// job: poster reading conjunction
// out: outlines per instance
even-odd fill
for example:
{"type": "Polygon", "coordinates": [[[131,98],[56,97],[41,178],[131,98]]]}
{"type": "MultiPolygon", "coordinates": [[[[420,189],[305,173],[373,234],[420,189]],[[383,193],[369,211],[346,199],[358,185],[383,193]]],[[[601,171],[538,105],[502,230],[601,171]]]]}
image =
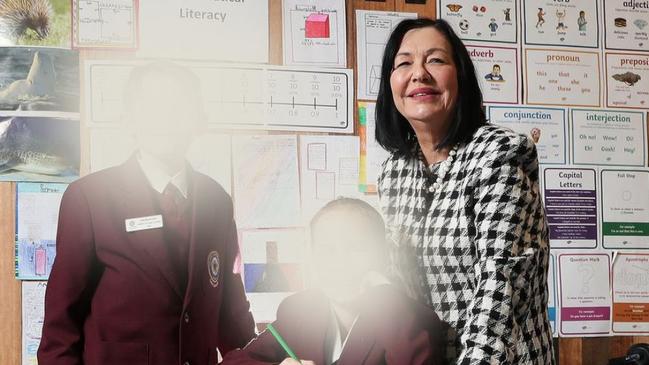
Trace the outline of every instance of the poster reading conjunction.
{"type": "Polygon", "coordinates": [[[609,268],[610,258],[607,254],[561,254],[559,258],[561,305],[561,335],[576,336],[609,334],[610,330],[611,307],[610,278],[610,272],[609,268]]]}
{"type": "Polygon", "coordinates": [[[602,239],[604,248],[615,249],[631,248],[636,249],[649,249],[649,189],[649,170],[601,170],[602,224],[602,239]]]}
{"type": "Polygon", "coordinates": [[[525,92],[527,104],[541,104],[575,106],[600,106],[600,86],[599,55],[594,52],[575,52],[541,49],[527,49],[525,55],[526,72],[525,77],[525,92]]]}
{"type": "Polygon", "coordinates": [[[649,13],[649,1],[645,0],[604,0],[605,43],[605,47],[609,49],[649,51],[649,13]]]}
{"type": "Polygon", "coordinates": [[[594,169],[564,168],[546,168],[543,175],[544,179],[544,191],[546,214],[550,232],[550,242],[551,248],[597,248],[597,206],[596,175],[594,169]]]}
{"type": "Polygon", "coordinates": [[[506,107],[502,106],[490,106],[488,109],[488,116],[491,123],[507,127],[518,133],[526,135],[532,139],[536,145],[539,163],[544,164],[563,164],[567,163],[567,150],[566,146],[567,130],[566,113],[565,109],[555,108],[506,107]]]}
{"type": "Polygon", "coordinates": [[[616,258],[613,266],[613,332],[618,333],[649,333],[649,269],[649,254],[639,254],[619,253],[616,258]]]}
{"type": "Polygon", "coordinates": [[[491,103],[517,104],[519,100],[518,56],[517,49],[513,48],[472,46],[467,46],[469,53],[476,68],[477,76],[480,81],[481,88],[485,102],[491,103]]]}
{"type": "Polygon", "coordinates": [[[607,98],[607,106],[612,107],[639,108],[644,109],[649,108],[649,55],[608,53],[606,55],[606,76],[607,98]]]}
{"type": "Polygon", "coordinates": [[[518,17],[517,6],[517,1],[513,0],[491,0],[483,1],[478,4],[470,4],[465,1],[453,0],[440,0],[438,3],[438,11],[439,17],[448,21],[453,27],[456,33],[465,40],[503,42],[506,43],[517,43],[517,21],[518,17]]]}
{"type": "Polygon", "coordinates": [[[596,0],[569,1],[545,0],[525,0],[524,5],[524,19],[525,43],[539,45],[552,45],[597,48],[599,41],[598,8],[596,0]]]}
{"type": "Polygon", "coordinates": [[[571,114],[571,120],[573,159],[573,164],[612,165],[645,166],[646,152],[645,114],[640,112],[631,112],[608,110],[590,110],[572,109],[571,114]]]}

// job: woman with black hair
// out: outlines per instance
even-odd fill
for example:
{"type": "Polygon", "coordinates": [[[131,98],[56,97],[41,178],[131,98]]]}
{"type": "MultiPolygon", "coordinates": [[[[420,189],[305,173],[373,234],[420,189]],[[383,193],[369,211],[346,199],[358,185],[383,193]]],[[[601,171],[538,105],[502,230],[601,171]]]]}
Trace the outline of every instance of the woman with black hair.
{"type": "Polygon", "coordinates": [[[507,129],[487,124],[482,106],[482,96],[472,62],[465,46],[444,20],[416,19],[402,21],[391,34],[384,53],[376,115],[376,140],[393,155],[384,163],[379,180],[380,203],[396,241],[406,248],[414,246],[416,265],[419,269],[422,298],[432,306],[442,320],[449,324],[447,358],[449,364],[475,365],[482,364],[553,364],[552,338],[547,309],[548,296],[547,277],[549,254],[548,231],[539,189],[537,153],[532,141],[507,129]]]}

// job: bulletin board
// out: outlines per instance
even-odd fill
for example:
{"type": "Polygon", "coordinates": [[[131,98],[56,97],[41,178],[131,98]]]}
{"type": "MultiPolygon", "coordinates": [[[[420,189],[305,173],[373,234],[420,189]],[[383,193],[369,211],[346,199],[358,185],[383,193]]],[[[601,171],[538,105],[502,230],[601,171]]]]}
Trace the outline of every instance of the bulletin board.
{"type": "MultiPolygon", "coordinates": [[[[240,229],[239,239],[248,244],[243,247],[244,269],[252,273],[270,257],[283,263],[287,273],[299,270],[300,259],[281,247],[298,241],[304,222],[299,212],[301,199],[313,204],[302,205],[302,210],[315,211],[321,205],[320,196],[347,195],[351,190],[338,176],[333,184],[331,173],[318,159],[310,159],[311,154],[335,160],[339,174],[360,182],[352,190],[371,201],[375,198],[376,188],[371,177],[384,154],[369,142],[373,139],[373,97],[376,91],[376,67],[369,61],[375,52],[368,25],[378,21],[370,11],[390,12],[390,16],[379,21],[396,21],[404,12],[432,18],[440,16],[449,20],[466,43],[476,66],[485,97],[486,111],[492,121],[530,134],[537,116],[544,118],[539,148],[543,174],[564,173],[593,181],[599,187],[601,180],[647,168],[649,159],[647,144],[647,106],[644,93],[634,91],[642,87],[648,90],[649,72],[644,76],[649,42],[634,41],[639,36],[630,30],[622,35],[619,18],[627,18],[625,10],[607,1],[605,6],[594,0],[585,2],[583,20],[568,19],[562,29],[556,21],[561,12],[575,9],[555,8],[551,1],[484,1],[476,7],[457,1],[435,0],[418,1],[404,0],[350,0],[345,2],[343,19],[326,6],[317,13],[327,13],[328,29],[313,27],[314,36],[345,28],[344,49],[338,48],[328,60],[334,68],[316,67],[318,72],[308,73],[313,67],[296,46],[289,55],[283,48],[283,41],[292,34],[285,26],[285,16],[300,18],[300,2],[284,0],[296,5],[293,12],[284,12],[281,0],[268,0],[268,64],[259,64],[254,53],[241,54],[255,69],[253,74],[279,81],[305,75],[323,85],[336,85],[346,77],[350,84],[347,90],[355,96],[348,101],[349,113],[330,118],[331,124],[283,128],[269,118],[264,126],[245,127],[247,120],[236,121],[217,136],[212,136],[200,142],[207,146],[228,145],[226,149],[211,152],[228,155],[232,162],[231,174],[223,174],[221,167],[212,165],[197,153],[195,162],[235,196],[246,196],[246,189],[232,182],[249,177],[237,175],[237,164],[249,166],[256,161],[248,146],[270,149],[283,163],[281,169],[299,177],[295,184],[304,184],[288,207],[275,222],[244,214],[237,218],[240,229]],[[601,155],[612,167],[570,147],[579,146],[579,136],[597,133],[601,121],[625,124],[619,138],[643,150],[634,152],[632,158],[611,153],[601,155]],[[555,72],[560,84],[562,67],[570,65],[580,68],[580,94],[575,96],[570,83],[557,85],[541,74],[555,72]],[[644,140],[644,145],[627,141],[630,136],[644,140]],[[536,26],[540,21],[539,9],[544,9],[544,24],[536,26]],[[263,244],[270,239],[277,244],[273,248],[263,244]],[[561,87],[558,92],[544,92],[553,87],[561,87]],[[357,40],[363,40],[364,47],[358,48],[357,40]],[[353,163],[360,164],[354,176],[353,163]],[[315,189],[305,191],[306,182],[315,189]],[[318,189],[326,184],[332,188],[318,189]]],[[[138,54],[138,43],[155,24],[143,18],[151,8],[141,0],[130,10],[141,20],[134,25],[136,37],[121,36],[119,47],[112,49],[96,39],[80,39],[73,26],[70,40],[79,53],[79,176],[116,161],[101,160],[91,151],[109,146],[106,141],[128,145],[129,141],[119,141],[103,130],[109,128],[111,104],[102,109],[93,104],[89,87],[102,80],[101,76],[119,74],[105,67],[116,62],[132,66],[147,54],[138,54]]],[[[23,345],[21,341],[24,326],[21,308],[25,299],[17,273],[16,254],[17,195],[30,193],[29,187],[13,182],[0,182],[0,317],[3,325],[0,335],[0,364],[21,364],[23,345]]],[[[556,340],[559,364],[603,364],[611,357],[623,355],[630,344],[649,341],[648,336],[610,336],[609,332],[591,337],[565,337],[556,340]]],[[[275,313],[265,313],[258,303],[279,302],[283,296],[258,298],[260,294],[252,290],[248,292],[253,308],[262,316],[272,317],[275,313]]],[[[582,248],[603,247],[603,235],[597,233],[595,239],[572,239],[582,248]]],[[[342,107],[323,96],[314,97],[315,110],[342,107]]],[[[553,250],[552,270],[558,269],[561,255],[583,253],[572,250],[553,250]]],[[[239,212],[260,203],[251,198],[239,207],[239,212]]],[[[559,235],[553,245],[575,245],[559,235]]],[[[69,119],[62,104],[60,112],[51,118],[69,119]]],[[[57,185],[44,190],[55,198],[57,185]]],[[[614,246],[620,242],[606,238],[607,244],[614,246]]],[[[299,284],[290,283],[287,290],[299,288],[299,284]]],[[[257,284],[246,279],[246,289],[257,284]]],[[[598,223],[603,211],[596,207],[598,223]]],[[[323,18],[312,17],[315,26],[323,18]]],[[[31,294],[43,288],[29,287],[31,294]]],[[[322,0],[319,5],[336,2],[322,0]]]]}

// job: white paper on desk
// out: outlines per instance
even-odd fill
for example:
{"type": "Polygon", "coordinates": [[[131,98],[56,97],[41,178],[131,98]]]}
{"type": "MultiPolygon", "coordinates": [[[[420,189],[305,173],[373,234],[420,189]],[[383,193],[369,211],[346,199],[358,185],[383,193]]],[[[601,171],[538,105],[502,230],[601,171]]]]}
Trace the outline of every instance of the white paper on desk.
{"type": "Polygon", "coordinates": [[[294,227],[300,224],[300,205],[299,182],[297,155],[297,137],[293,135],[278,135],[254,136],[234,136],[232,140],[234,181],[234,198],[237,223],[240,228],[261,228],[294,227]]]}
{"type": "Polygon", "coordinates": [[[610,110],[571,109],[571,132],[573,151],[573,164],[603,165],[645,166],[646,162],[647,135],[646,133],[645,112],[610,110]]]}
{"type": "Polygon", "coordinates": [[[649,331],[649,290],[647,289],[649,285],[649,253],[640,254],[623,252],[618,252],[613,263],[613,272],[612,276],[613,284],[613,333],[620,334],[646,335],[649,331]]]}
{"type": "Polygon", "coordinates": [[[359,197],[359,167],[360,149],[359,138],[355,136],[300,136],[300,150],[302,189],[302,205],[303,217],[308,221],[323,206],[330,201],[340,196],[349,197],[359,197]],[[311,170],[307,167],[314,165],[308,162],[314,159],[319,161],[326,160],[325,170],[311,170]],[[321,148],[313,148],[317,145],[321,148]]]}
{"type": "Polygon", "coordinates": [[[284,65],[301,65],[346,68],[346,31],[345,0],[283,0],[282,4],[283,10],[283,39],[284,65]]]}
{"type": "Polygon", "coordinates": [[[357,54],[358,90],[358,95],[357,99],[375,100],[378,94],[380,83],[382,59],[385,46],[392,31],[400,21],[410,18],[417,18],[417,13],[401,13],[377,11],[356,10],[357,54]]]}
{"type": "Polygon", "coordinates": [[[567,46],[597,48],[599,44],[599,13],[598,1],[594,0],[568,1],[538,0],[523,0],[525,44],[567,46]]]}
{"type": "MultiPolygon", "coordinates": [[[[231,195],[232,188],[231,177],[231,139],[229,135],[209,133],[197,137],[189,147],[186,156],[188,161],[196,171],[203,173],[218,182],[231,195]]],[[[119,129],[93,128],[90,132],[90,168],[93,172],[124,163],[135,152],[135,141],[129,134],[119,129]]]]}
{"type": "Polygon", "coordinates": [[[240,62],[267,63],[269,51],[269,14],[267,1],[224,1],[202,0],[157,0],[155,1],[140,1],[140,44],[138,56],[143,57],[229,61],[240,62]]]}
{"type": "Polygon", "coordinates": [[[610,334],[611,317],[610,256],[606,253],[572,253],[558,255],[559,267],[559,278],[561,298],[561,319],[560,330],[561,336],[601,336],[610,334]]]}
{"type": "Polygon", "coordinates": [[[72,4],[73,31],[72,44],[75,48],[89,47],[94,48],[137,48],[138,13],[136,0],[104,0],[100,1],[74,0],[72,4]]]}
{"type": "Polygon", "coordinates": [[[611,167],[602,169],[600,173],[601,178],[602,200],[602,237],[603,247],[609,249],[649,249],[649,168],[630,168],[626,169],[611,167]]]}
{"type": "Polygon", "coordinates": [[[24,281],[22,284],[22,303],[21,307],[22,313],[22,365],[37,365],[37,351],[40,343],[44,318],[44,300],[47,282],[37,281],[24,281]]]}
{"type": "Polygon", "coordinates": [[[17,184],[16,211],[16,278],[23,280],[47,280],[49,276],[56,254],[56,237],[60,205],[63,194],[68,184],[22,182],[17,184]]]}

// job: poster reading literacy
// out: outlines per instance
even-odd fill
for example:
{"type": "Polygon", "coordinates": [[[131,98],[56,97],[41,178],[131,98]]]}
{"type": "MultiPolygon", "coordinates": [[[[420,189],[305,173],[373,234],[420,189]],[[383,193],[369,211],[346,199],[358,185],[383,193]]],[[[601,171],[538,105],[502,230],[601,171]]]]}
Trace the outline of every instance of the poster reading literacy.
{"type": "Polygon", "coordinates": [[[649,333],[649,269],[649,254],[636,254],[624,253],[618,253],[613,264],[613,327],[613,333],[644,334],[649,333]]]}
{"type": "Polygon", "coordinates": [[[649,51],[649,1],[645,0],[607,0],[603,2],[604,8],[605,47],[609,49],[647,51],[649,51]]]}
{"type": "Polygon", "coordinates": [[[573,164],[645,166],[646,152],[645,113],[608,110],[571,109],[571,121],[573,156],[573,164]]]}
{"type": "Polygon", "coordinates": [[[607,106],[612,107],[634,108],[645,109],[649,108],[649,55],[610,53],[606,53],[606,76],[607,98],[607,106]]]}
{"type": "Polygon", "coordinates": [[[649,249],[649,170],[645,169],[623,170],[606,169],[601,171],[602,227],[602,240],[604,248],[613,249],[649,249]]]}
{"type": "Polygon", "coordinates": [[[466,1],[450,0],[440,0],[438,3],[438,15],[450,23],[459,37],[465,40],[492,42],[517,43],[517,22],[518,16],[517,1],[513,0],[488,0],[477,3],[467,3],[466,1]]]}
{"type": "Polygon", "coordinates": [[[518,133],[526,135],[535,143],[538,155],[539,164],[567,164],[567,150],[566,145],[567,133],[566,110],[561,108],[540,108],[518,106],[514,107],[502,106],[488,106],[488,117],[491,123],[509,128],[518,133]]]}
{"type": "Polygon", "coordinates": [[[467,45],[467,49],[476,69],[477,74],[483,95],[484,102],[489,103],[518,104],[520,92],[519,83],[518,60],[518,53],[516,48],[472,46],[467,45]]]}
{"type": "Polygon", "coordinates": [[[542,49],[527,49],[525,55],[525,92],[527,104],[541,104],[575,106],[600,106],[600,78],[599,55],[594,52],[576,52],[542,49]]]}
{"type": "Polygon", "coordinates": [[[607,335],[610,331],[611,307],[610,276],[610,257],[606,254],[565,254],[559,255],[559,260],[561,303],[561,336],[607,335]]]}
{"type": "Polygon", "coordinates": [[[597,205],[596,174],[594,169],[568,168],[544,168],[543,180],[546,213],[550,234],[550,242],[551,248],[596,248],[598,235],[597,224],[597,205]]]}
{"type": "Polygon", "coordinates": [[[596,0],[567,1],[547,0],[527,0],[522,2],[524,9],[525,44],[567,46],[597,48],[599,43],[598,4],[596,0]]]}

